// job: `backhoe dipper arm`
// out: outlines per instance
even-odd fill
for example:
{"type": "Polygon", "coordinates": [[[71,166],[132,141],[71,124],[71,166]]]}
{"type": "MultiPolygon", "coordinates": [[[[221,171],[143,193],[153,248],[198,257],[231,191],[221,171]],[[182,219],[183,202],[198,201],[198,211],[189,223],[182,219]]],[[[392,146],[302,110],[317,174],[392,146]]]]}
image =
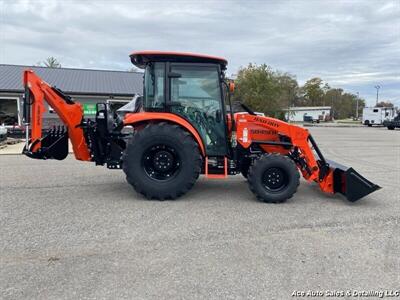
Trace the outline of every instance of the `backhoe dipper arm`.
{"type": "Polygon", "coordinates": [[[23,83],[25,88],[24,107],[24,121],[27,128],[27,139],[24,153],[31,157],[44,159],[49,158],[64,159],[63,155],[50,155],[48,150],[52,147],[57,150],[58,144],[62,139],[68,148],[67,140],[68,136],[71,141],[76,159],[84,161],[91,161],[91,156],[85,138],[83,130],[80,126],[83,116],[82,104],[74,102],[59,90],[45,82],[31,70],[25,70],[23,74],[23,83]],[[54,131],[48,136],[42,137],[43,114],[45,111],[44,100],[52,107],[67,128],[67,133],[60,130],[54,131]],[[32,129],[29,138],[29,125],[32,129]]]}

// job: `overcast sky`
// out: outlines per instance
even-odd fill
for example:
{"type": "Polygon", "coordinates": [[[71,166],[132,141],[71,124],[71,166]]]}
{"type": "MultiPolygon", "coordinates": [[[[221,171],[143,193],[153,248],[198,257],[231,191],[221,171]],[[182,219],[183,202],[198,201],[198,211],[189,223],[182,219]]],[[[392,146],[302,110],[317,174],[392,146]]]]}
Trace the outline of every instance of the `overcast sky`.
{"type": "Polygon", "coordinates": [[[350,92],[357,92],[371,104],[375,102],[375,85],[380,84],[380,100],[390,100],[400,107],[400,0],[378,1],[371,0],[357,1],[201,1],[178,0],[169,2],[165,1],[73,1],[34,0],[30,1],[0,0],[0,63],[32,65],[53,55],[66,67],[126,70],[131,67],[128,56],[131,51],[148,49],[199,52],[227,57],[229,63],[228,74],[236,73],[239,67],[250,63],[265,63],[276,69],[295,74],[300,84],[312,77],[320,77],[334,87],[341,87],[350,92]]]}

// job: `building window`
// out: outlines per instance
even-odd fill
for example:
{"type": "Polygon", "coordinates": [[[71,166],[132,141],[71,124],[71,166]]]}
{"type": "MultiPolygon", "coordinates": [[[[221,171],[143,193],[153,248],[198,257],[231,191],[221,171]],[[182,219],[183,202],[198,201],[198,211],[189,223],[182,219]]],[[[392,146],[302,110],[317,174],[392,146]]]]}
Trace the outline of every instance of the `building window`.
{"type": "Polygon", "coordinates": [[[19,108],[19,98],[0,98],[0,125],[4,124],[5,125],[13,126],[16,125],[20,125],[19,108]]]}

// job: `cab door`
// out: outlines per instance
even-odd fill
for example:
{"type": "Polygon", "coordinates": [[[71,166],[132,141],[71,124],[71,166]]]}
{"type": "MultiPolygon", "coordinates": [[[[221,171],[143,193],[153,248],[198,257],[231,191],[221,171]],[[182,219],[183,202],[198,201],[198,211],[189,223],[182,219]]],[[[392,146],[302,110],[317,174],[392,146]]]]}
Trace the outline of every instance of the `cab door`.
{"type": "Polygon", "coordinates": [[[171,112],[181,116],[190,122],[198,131],[202,138],[206,148],[206,152],[207,156],[227,156],[227,145],[225,117],[225,110],[223,106],[222,96],[219,73],[220,74],[219,66],[211,64],[187,64],[171,63],[168,68],[169,88],[169,97],[167,97],[167,105],[171,112]]]}

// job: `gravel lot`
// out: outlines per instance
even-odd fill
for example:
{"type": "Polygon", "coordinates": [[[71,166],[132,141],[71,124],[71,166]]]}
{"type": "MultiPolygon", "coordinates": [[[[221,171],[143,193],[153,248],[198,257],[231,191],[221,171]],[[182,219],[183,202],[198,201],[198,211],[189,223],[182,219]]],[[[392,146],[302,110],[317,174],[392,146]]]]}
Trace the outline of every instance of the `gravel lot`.
{"type": "Polygon", "coordinates": [[[125,180],[123,172],[76,161],[71,157],[64,161],[35,161],[20,155],[0,155],[0,247],[1,253],[0,298],[5,299],[106,299],[233,298],[290,299],[293,291],[329,291],[400,289],[400,132],[377,128],[310,128],[326,157],[346,165],[351,165],[363,175],[384,188],[353,204],[347,202],[340,196],[331,197],[321,193],[316,186],[303,182],[294,198],[286,203],[276,205],[257,202],[240,175],[226,180],[205,180],[201,178],[191,192],[177,201],[147,201],[135,193],[125,180]]]}

